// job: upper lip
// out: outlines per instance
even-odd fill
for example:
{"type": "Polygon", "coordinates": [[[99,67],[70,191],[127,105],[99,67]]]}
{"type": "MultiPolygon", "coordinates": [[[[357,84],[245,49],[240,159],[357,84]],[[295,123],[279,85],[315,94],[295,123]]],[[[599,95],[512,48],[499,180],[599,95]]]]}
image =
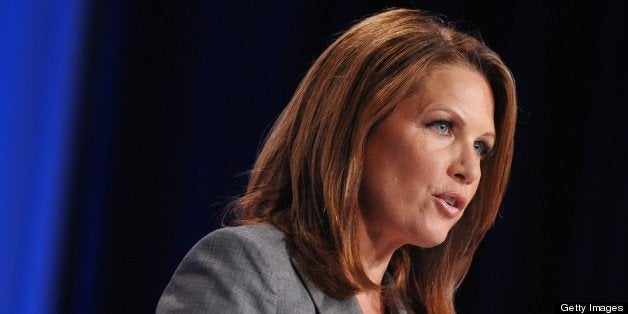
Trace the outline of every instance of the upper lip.
{"type": "Polygon", "coordinates": [[[437,194],[434,196],[443,200],[449,204],[461,210],[465,208],[467,204],[467,201],[465,197],[460,194],[453,192],[444,192],[446,193],[437,194]]]}

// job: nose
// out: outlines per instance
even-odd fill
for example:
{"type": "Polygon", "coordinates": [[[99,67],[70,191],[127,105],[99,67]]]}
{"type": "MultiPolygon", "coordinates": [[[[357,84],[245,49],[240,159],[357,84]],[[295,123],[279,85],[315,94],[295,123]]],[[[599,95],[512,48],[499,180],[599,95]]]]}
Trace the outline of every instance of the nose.
{"type": "Polygon", "coordinates": [[[465,145],[455,157],[448,169],[448,175],[455,179],[456,181],[466,185],[471,184],[480,179],[481,175],[480,158],[475,151],[472,145],[465,145]]]}

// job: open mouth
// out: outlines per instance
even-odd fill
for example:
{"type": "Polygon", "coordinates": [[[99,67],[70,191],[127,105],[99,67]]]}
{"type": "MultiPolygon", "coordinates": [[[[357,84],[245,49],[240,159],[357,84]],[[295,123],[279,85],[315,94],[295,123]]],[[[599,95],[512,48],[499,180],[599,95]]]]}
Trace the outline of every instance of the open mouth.
{"type": "Polygon", "coordinates": [[[451,206],[454,206],[454,208],[456,204],[456,200],[452,198],[443,198],[444,201],[451,206]]]}
{"type": "Polygon", "coordinates": [[[447,192],[440,194],[434,195],[439,201],[444,212],[450,217],[454,217],[466,207],[467,202],[464,196],[457,193],[451,192],[447,192]]]}

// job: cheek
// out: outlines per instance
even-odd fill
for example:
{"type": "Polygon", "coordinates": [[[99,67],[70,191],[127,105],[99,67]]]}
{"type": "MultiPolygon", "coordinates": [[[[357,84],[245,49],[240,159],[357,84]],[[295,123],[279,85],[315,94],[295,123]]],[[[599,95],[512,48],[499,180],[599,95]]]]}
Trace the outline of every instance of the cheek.
{"type": "Polygon", "coordinates": [[[417,208],[428,207],[431,201],[430,195],[436,191],[440,191],[447,182],[446,166],[446,162],[431,151],[423,149],[417,146],[412,149],[404,150],[404,154],[396,154],[394,159],[390,159],[387,166],[380,169],[382,174],[378,193],[386,205],[405,211],[409,210],[412,211],[417,208]]]}
{"type": "Polygon", "coordinates": [[[372,216],[380,216],[388,214],[382,209],[388,209],[392,207],[398,207],[399,202],[406,199],[408,190],[417,186],[410,181],[413,180],[412,176],[416,174],[416,153],[409,149],[411,146],[398,137],[388,137],[384,139],[380,138],[373,138],[366,146],[363,172],[359,195],[360,204],[367,217],[372,216]]]}
{"type": "Polygon", "coordinates": [[[404,160],[402,172],[407,176],[414,178],[413,180],[420,181],[430,185],[437,185],[446,178],[443,178],[447,175],[448,161],[447,155],[437,148],[432,145],[430,145],[424,141],[423,143],[419,143],[411,151],[411,153],[406,155],[404,160]]]}

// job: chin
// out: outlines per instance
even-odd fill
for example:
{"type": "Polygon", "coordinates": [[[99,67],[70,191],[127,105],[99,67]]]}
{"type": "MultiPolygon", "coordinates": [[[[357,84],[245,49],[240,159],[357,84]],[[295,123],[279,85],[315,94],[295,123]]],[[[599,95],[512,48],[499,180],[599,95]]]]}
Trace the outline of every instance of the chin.
{"type": "Polygon", "coordinates": [[[418,247],[425,248],[431,248],[439,245],[443,243],[446,239],[446,237],[439,239],[435,239],[432,241],[427,241],[423,242],[419,245],[417,245],[418,247]]]}
{"type": "Polygon", "coordinates": [[[446,241],[448,234],[449,228],[445,231],[435,231],[428,234],[423,234],[417,237],[419,240],[414,243],[415,246],[423,248],[429,248],[437,246],[441,244],[446,241]]]}

